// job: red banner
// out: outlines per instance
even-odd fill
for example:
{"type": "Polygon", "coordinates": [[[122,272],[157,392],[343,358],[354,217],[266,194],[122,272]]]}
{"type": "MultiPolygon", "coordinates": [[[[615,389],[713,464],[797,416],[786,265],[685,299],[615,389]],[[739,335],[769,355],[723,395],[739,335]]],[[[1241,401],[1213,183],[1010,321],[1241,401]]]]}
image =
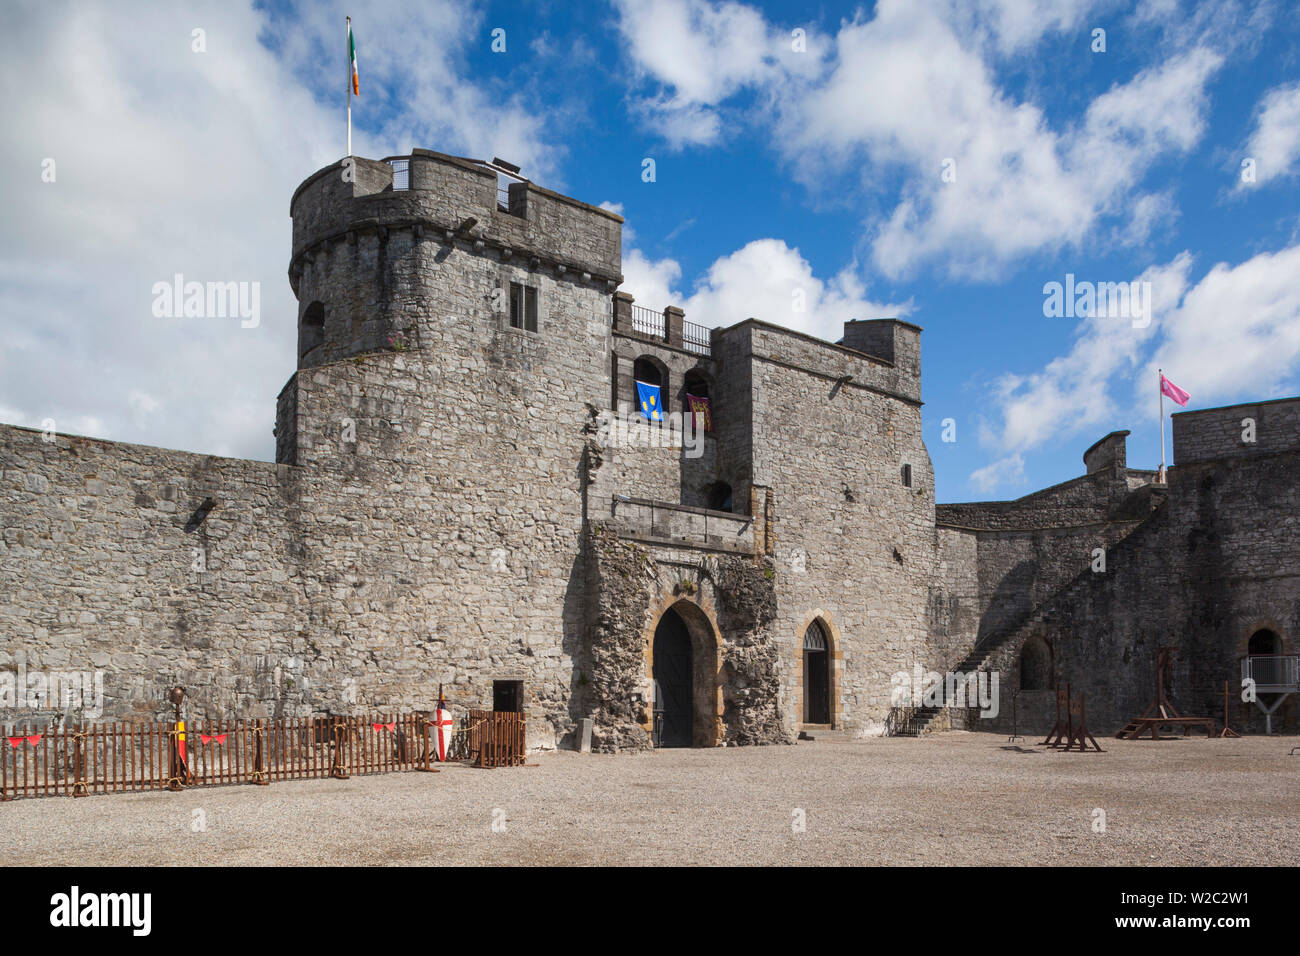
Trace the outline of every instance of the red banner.
{"type": "Polygon", "coordinates": [[[707,397],[696,396],[688,393],[686,397],[688,405],[693,416],[698,416],[695,421],[697,429],[702,424],[704,432],[712,432],[712,427],[710,401],[707,397]]]}

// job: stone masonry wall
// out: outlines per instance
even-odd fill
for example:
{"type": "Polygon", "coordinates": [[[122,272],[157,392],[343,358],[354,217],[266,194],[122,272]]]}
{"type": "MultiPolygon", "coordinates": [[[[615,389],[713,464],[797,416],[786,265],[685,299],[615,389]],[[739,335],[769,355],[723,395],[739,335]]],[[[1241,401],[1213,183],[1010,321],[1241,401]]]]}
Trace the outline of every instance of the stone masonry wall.
{"type": "MultiPolygon", "coordinates": [[[[300,469],[61,435],[48,443],[39,432],[4,425],[0,430],[0,501],[0,668],[15,669],[20,658],[27,670],[103,670],[106,718],[162,717],[166,691],[178,683],[188,688],[190,712],[214,717],[247,714],[260,707],[273,714],[296,714],[343,705],[340,689],[312,667],[315,653],[307,627],[307,603],[298,579],[307,555],[302,529],[303,477],[300,469]],[[215,504],[200,523],[195,520],[207,498],[215,504]]],[[[36,719],[43,716],[20,710],[7,718],[36,719]]],[[[369,702],[366,687],[356,700],[369,702]]]]}
{"type": "MultiPolygon", "coordinates": [[[[1028,638],[1040,635],[1052,648],[1055,667],[1076,693],[1087,694],[1089,722],[1095,733],[1110,733],[1146,710],[1154,694],[1155,647],[1166,644],[1178,647],[1169,695],[1181,713],[1222,719],[1224,680],[1234,692],[1229,719],[1236,729],[1260,733],[1264,722],[1255,707],[1238,704],[1239,657],[1245,654],[1250,635],[1264,627],[1282,635],[1285,653],[1294,653],[1300,626],[1300,538],[1296,515],[1300,513],[1300,456],[1285,453],[1243,461],[1217,460],[1176,466],[1169,471],[1169,502],[1108,552],[1106,573],[1082,572],[1012,635],[987,666],[1001,668],[1014,687],[1020,649],[1028,638]]],[[[1297,730],[1296,706],[1292,700],[1275,715],[1274,729],[1297,730]]],[[[1046,696],[1039,695],[1037,721],[1049,720],[1046,696]]]]}
{"type": "Polygon", "coordinates": [[[899,377],[896,371],[850,350],[815,349],[803,336],[753,322],[725,331],[729,366],[746,358],[751,382],[753,482],[772,487],[776,510],[776,628],[784,671],[783,704],[791,728],[803,721],[802,643],[810,622],[821,617],[833,641],[832,716],[834,725],[859,733],[880,732],[889,713],[892,674],[928,660],[926,600],[935,560],[933,473],[921,436],[919,382],[899,377]],[[911,464],[911,487],[903,485],[902,465],[911,464]]]}
{"type": "MultiPolygon", "coordinates": [[[[937,652],[933,667],[940,672],[959,668],[970,654],[988,651],[1015,631],[1037,607],[1091,565],[1096,549],[1109,547],[1132,532],[1163,497],[1148,484],[1131,489],[1128,470],[1103,469],[1012,501],[937,505],[936,520],[941,529],[974,535],[976,560],[958,565],[960,577],[940,576],[953,584],[976,576],[974,602],[967,586],[963,603],[944,609],[946,623],[931,638],[937,652]]],[[[1117,451],[1122,461],[1122,438],[1117,451]]]]}
{"type": "Polygon", "coordinates": [[[679,610],[689,622],[694,643],[696,693],[710,696],[709,715],[716,728],[696,726],[696,741],[737,745],[790,742],[781,705],[781,668],[774,623],[776,602],[771,567],[756,567],[749,558],[633,543],[596,524],[590,537],[589,595],[593,606],[589,643],[590,655],[583,664],[582,707],[593,719],[593,749],[606,753],[649,748],[653,697],[651,644],[657,622],[669,607],[679,610]]]}
{"type": "Polygon", "coordinates": [[[1174,464],[1180,465],[1215,459],[1237,459],[1300,450],[1300,399],[1291,398],[1272,401],[1177,413],[1172,416],[1174,464]],[[1254,428],[1254,441],[1242,440],[1248,428],[1254,428]]]}

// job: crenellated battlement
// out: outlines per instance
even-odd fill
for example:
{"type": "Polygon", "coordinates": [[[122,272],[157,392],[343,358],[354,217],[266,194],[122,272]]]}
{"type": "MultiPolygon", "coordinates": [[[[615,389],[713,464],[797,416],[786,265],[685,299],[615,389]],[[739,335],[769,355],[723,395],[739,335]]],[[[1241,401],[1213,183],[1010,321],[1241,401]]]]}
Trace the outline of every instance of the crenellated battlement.
{"type": "Polygon", "coordinates": [[[387,348],[427,347],[447,325],[473,316],[493,326],[513,282],[536,290],[540,284],[569,286],[592,312],[609,312],[608,300],[621,281],[621,216],[542,188],[499,166],[425,150],[414,150],[409,156],[373,160],[353,156],[316,172],[299,186],[292,199],[293,247],[288,276],[299,303],[298,367],[315,366],[387,348]]]}
{"type": "Polygon", "coordinates": [[[518,178],[502,188],[502,174],[491,164],[417,148],[408,156],[374,160],[351,156],[317,171],[299,186],[290,202],[294,237],[289,279],[296,290],[304,265],[321,252],[322,246],[342,241],[355,242],[359,233],[410,231],[416,239],[459,244],[558,272],[614,285],[621,283],[621,216],[518,178]]]}

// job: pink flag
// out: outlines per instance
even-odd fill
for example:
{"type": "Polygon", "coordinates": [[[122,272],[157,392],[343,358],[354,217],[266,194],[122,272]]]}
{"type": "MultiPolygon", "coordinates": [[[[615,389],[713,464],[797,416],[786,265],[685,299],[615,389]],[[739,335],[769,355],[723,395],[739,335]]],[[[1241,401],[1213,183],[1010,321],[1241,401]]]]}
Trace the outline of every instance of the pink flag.
{"type": "Polygon", "coordinates": [[[1190,398],[1190,394],[1177,386],[1161,374],[1161,390],[1163,394],[1181,406],[1185,406],[1190,398]]]}

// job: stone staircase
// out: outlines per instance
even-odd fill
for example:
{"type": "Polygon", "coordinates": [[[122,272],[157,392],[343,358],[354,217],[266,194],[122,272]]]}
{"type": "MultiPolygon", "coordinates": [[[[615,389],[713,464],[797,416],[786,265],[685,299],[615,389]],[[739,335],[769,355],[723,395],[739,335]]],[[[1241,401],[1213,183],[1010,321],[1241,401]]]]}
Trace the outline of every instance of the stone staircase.
{"type": "Polygon", "coordinates": [[[907,716],[902,725],[893,731],[891,736],[910,737],[918,737],[934,731],[931,725],[937,718],[941,716],[944,708],[931,706],[924,706],[915,709],[907,716]]]}
{"type": "MultiPolygon", "coordinates": [[[[937,706],[920,706],[910,712],[900,726],[892,731],[891,736],[917,737],[939,730],[934,725],[945,713],[948,708],[937,706]]],[[[952,669],[951,672],[966,674],[979,670],[987,661],[1000,642],[994,641],[974,650],[952,669]]],[[[963,709],[958,709],[954,712],[962,713],[963,709]]]]}

